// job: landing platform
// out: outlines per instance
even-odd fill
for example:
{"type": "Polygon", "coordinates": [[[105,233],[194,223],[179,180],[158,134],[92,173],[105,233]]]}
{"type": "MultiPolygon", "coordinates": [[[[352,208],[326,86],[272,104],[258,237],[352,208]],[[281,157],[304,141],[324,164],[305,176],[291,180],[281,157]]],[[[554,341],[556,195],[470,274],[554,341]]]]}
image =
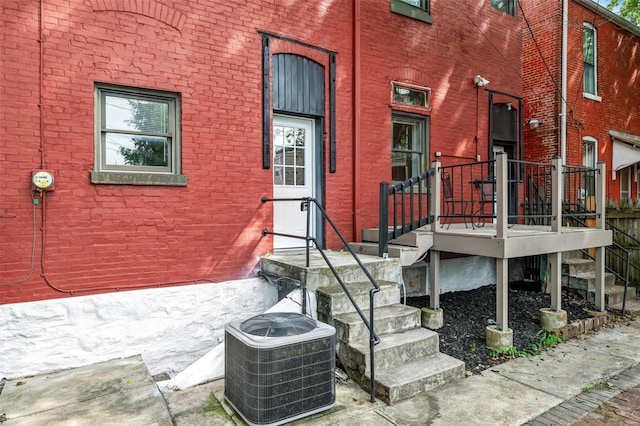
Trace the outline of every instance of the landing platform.
{"type": "Polygon", "coordinates": [[[434,234],[433,250],[472,255],[478,255],[505,259],[590,248],[607,246],[612,244],[612,233],[608,230],[580,227],[573,228],[563,227],[560,232],[553,232],[550,226],[513,225],[508,228],[504,238],[497,238],[497,228],[495,224],[488,224],[482,227],[474,227],[462,224],[450,224],[437,230],[434,234]]]}

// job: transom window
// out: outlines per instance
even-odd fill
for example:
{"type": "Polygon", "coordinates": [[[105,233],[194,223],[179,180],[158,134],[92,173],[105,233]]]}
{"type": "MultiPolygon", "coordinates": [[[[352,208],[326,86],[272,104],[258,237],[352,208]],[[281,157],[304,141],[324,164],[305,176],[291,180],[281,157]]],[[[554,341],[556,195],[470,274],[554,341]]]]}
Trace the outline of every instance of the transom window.
{"type": "Polygon", "coordinates": [[[428,117],[418,116],[418,115],[394,112],[392,118],[392,181],[397,182],[404,181],[421,173],[427,170],[428,144],[428,117]]]}
{"type": "Polygon", "coordinates": [[[429,99],[430,89],[420,89],[397,84],[393,82],[392,101],[394,103],[415,107],[428,108],[429,106],[429,99]]]}
{"type": "Polygon", "coordinates": [[[597,36],[595,27],[588,23],[584,23],[583,32],[583,60],[584,68],[583,72],[584,92],[584,97],[597,98],[597,36]]]}
{"type": "Polygon", "coordinates": [[[515,0],[491,0],[491,6],[508,14],[512,16],[515,16],[516,12],[516,7],[515,0]]]}
{"type": "Polygon", "coordinates": [[[121,87],[97,85],[96,90],[96,153],[95,172],[91,175],[94,183],[156,184],[179,185],[186,184],[186,179],[159,178],[154,180],[151,176],[123,176],[117,177],[119,173],[145,173],[155,175],[179,175],[180,169],[179,96],[171,93],[121,87]]]}

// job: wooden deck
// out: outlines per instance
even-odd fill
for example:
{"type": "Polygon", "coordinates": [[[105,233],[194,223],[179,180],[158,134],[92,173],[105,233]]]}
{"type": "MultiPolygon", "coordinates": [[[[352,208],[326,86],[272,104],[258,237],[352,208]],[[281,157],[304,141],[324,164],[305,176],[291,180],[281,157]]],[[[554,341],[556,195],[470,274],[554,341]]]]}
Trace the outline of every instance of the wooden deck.
{"type": "Polygon", "coordinates": [[[604,247],[612,244],[612,236],[610,231],[600,229],[580,227],[576,228],[562,227],[557,232],[552,230],[551,226],[539,226],[515,225],[506,228],[506,233],[502,238],[498,238],[498,231],[495,224],[488,224],[482,227],[474,227],[456,223],[433,230],[433,243],[432,250],[505,259],[598,247],[604,247]]]}

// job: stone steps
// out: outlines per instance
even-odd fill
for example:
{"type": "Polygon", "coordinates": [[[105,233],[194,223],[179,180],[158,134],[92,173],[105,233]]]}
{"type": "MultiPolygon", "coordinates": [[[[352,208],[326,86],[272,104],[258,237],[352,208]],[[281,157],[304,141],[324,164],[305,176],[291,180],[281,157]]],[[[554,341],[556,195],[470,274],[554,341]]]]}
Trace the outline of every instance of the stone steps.
{"type": "MultiPolygon", "coordinates": [[[[461,361],[441,353],[436,354],[409,362],[397,367],[381,370],[375,369],[375,387],[377,397],[391,405],[405,400],[421,393],[427,392],[443,385],[461,380],[464,374],[465,364],[461,361]]],[[[365,376],[361,384],[363,388],[368,389],[371,381],[369,376],[365,376]]]]}
{"type": "MultiPolygon", "coordinates": [[[[326,323],[331,320],[333,316],[344,313],[353,312],[354,308],[347,295],[339,284],[336,284],[319,288],[316,290],[318,318],[326,323]]],[[[399,303],[400,301],[400,294],[397,283],[388,281],[377,281],[380,287],[380,291],[374,294],[374,307],[384,306],[399,303]]],[[[370,301],[370,292],[374,285],[369,281],[347,283],[346,285],[353,299],[361,309],[369,307],[370,301]]]]}
{"type": "MultiPolygon", "coordinates": [[[[382,370],[403,365],[414,360],[437,354],[439,350],[439,337],[436,332],[423,328],[416,328],[405,331],[380,336],[380,343],[374,347],[375,362],[376,370],[382,370]]],[[[358,369],[354,373],[360,375],[370,375],[370,353],[368,340],[359,342],[351,342],[346,347],[343,362],[343,367],[353,370],[358,369]]]]}
{"type": "MultiPolygon", "coordinates": [[[[421,327],[421,311],[420,309],[400,304],[393,304],[374,309],[374,330],[379,336],[397,332],[401,332],[415,328],[421,327]]],[[[339,314],[333,317],[334,325],[336,329],[336,339],[344,343],[349,343],[353,341],[361,341],[369,339],[369,330],[356,312],[339,314]]],[[[363,313],[368,321],[369,317],[369,310],[362,309],[363,313]]]]}
{"type": "MultiPolygon", "coordinates": [[[[376,256],[361,255],[361,260],[380,285],[380,291],[374,295],[374,329],[381,341],[374,347],[375,366],[376,396],[387,403],[392,404],[447,383],[461,380],[464,376],[464,363],[439,352],[439,334],[421,327],[421,309],[400,304],[399,284],[402,280],[401,260],[395,259],[381,259],[376,256]]],[[[315,252],[310,257],[309,267],[305,267],[306,257],[304,253],[280,253],[261,259],[261,268],[271,274],[290,277],[305,283],[310,290],[316,292],[318,319],[336,327],[336,351],[341,364],[352,379],[356,381],[366,390],[370,390],[370,332],[322,258],[315,252]]],[[[368,322],[369,318],[369,295],[372,285],[353,260],[342,252],[326,252],[368,322]]],[[[419,242],[429,244],[429,236],[416,234],[404,238],[404,243],[419,242]]],[[[415,247],[404,247],[415,254],[419,249],[415,247]]]]}
{"type": "MultiPolygon", "coordinates": [[[[401,266],[409,266],[416,262],[424,253],[422,252],[416,247],[393,244],[389,244],[387,252],[389,258],[399,259],[401,266]]],[[[350,243],[349,245],[356,253],[374,256],[378,254],[379,248],[377,242],[360,242],[356,243],[350,243]]]]}
{"type": "MultiPolygon", "coordinates": [[[[595,270],[595,260],[572,257],[567,259],[563,258],[562,263],[562,285],[575,291],[590,302],[595,302],[596,275],[595,270]]],[[[605,275],[605,286],[604,291],[605,307],[609,309],[621,309],[624,293],[624,285],[616,285],[616,278],[614,274],[606,272],[605,275]]],[[[627,291],[627,306],[633,306],[629,303],[636,300],[636,288],[630,286],[627,291]]]]}

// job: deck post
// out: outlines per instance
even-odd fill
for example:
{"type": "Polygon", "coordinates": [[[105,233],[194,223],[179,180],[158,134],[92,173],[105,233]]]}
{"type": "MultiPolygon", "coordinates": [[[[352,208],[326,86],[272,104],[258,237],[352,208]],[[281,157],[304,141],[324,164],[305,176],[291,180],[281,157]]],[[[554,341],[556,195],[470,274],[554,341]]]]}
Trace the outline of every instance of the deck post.
{"type": "MultiPolygon", "coordinates": [[[[605,247],[596,247],[595,266],[595,306],[600,312],[605,310],[605,247]]],[[[605,186],[606,168],[605,163],[599,162],[597,166],[598,170],[598,177],[596,187],[596,228],[602,230],[606,229],[605,216],[605,186]]]]}
{"type": "Polygon", "coordinates": [[[431,225],[431,231],[435,233],[440,230],[441,195],[441,183],[440,166],[441,164],[439,160],[434,160],[432,163],[432,167],[434,171],[434,174],[431,180],[430,178],[431,186],[430,190],[431,202],[431,214],[433,218],[431,225]]]}
{"type": "Polygon", "coordinates": [[[550,284],[551,282],[551,310],[557,312],[561,310],[561,292],[562,286],[561,265],[561,261],[562,255],[559,251],[555,253],[549,253],[549,258],[551,269],[550,284]]]}
{"type": "Polygon", "coordinates": [[[496,300],[496,324],[487,326],[486,329],[486,346],[491,349],[496,349],[502,346],[513,346],[513,330],[508,328],[508,259],[500,258],[496,258],[496,273],[497,277],[496,300]]]}
{"type": "Polygon", "coordinates": [[[498,153],[496,160],[496,218],[496,224],[497,238],[500,239],[505,238],[507,234],[508,214],[508,187],[507,182],[508,176],[507,155],[504,153],[498,153]]]}
{"type": "Polygon", "coordinates": [[[440,289],[440,251],[435,250],[431,250],[430,253],[429,276],[429,281],[430,309],[439,309],[440,289]]]}
{"type": "Polygon", "coordinates": [[[508,281],[508,259],[496,258],[496,276],[497,280],[496,297],[496,328],[501,331],[506,331],[508,328],[508,290],[509,286],[508,281]]]}
{"type": "Polygon", "coordinates": [[[552,191],[552,207],[551,230],[554,232],[561,232],[562,222],[562,203],[563,193],[562,177],[563,167],[561,158],[555,158],[552,160],[553,168],[551,175],[552,191]]]}

